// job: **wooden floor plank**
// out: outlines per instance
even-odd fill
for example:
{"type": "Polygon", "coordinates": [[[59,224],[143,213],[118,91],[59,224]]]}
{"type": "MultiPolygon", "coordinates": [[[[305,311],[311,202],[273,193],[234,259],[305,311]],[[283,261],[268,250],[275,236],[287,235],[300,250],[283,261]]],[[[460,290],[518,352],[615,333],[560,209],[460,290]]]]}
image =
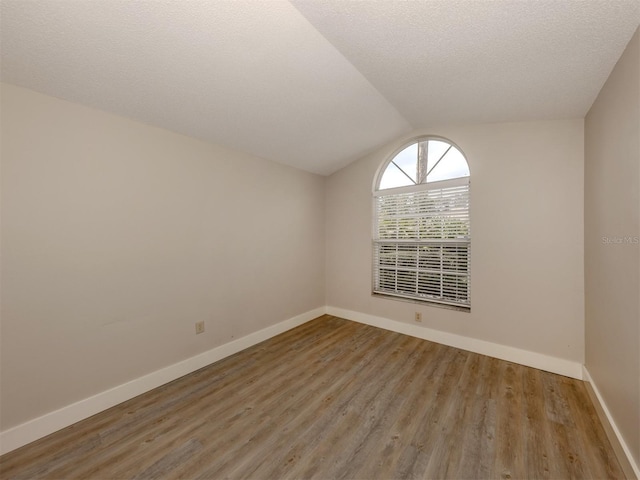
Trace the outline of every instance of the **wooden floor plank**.
{"type": "Polygon", "coordinates": [[[421,478],[625,478],[583,382],[326,315],[0,457],[1,479],[215,479],[222,478],[287,479],[310,478],[380,479],[421,478]]]}
{"type": "Polygon", "coordinates": [[[523,381],[524,395],[523,400],[524,426],[526,434],[524,438],[524,458],[526,471],[536,478],[545,479],[560,478],[561,472],[552,472],[549,462],[550,453],[554,447],[550,435],[549,429],[545,421],[545,413],[543,397],[535,393],[541,391],[542,387],[539,371],[534,369],[523,369],[523,381]]]}
{"type": "Polygon", "coordinates": [[[395,353],[395,346],[389,342],[380,342],[377,348],[369,350],[360,350],[365,354],[363,358],[350,362],[351,366],[330,384],[325,386],[324,394],[313,396],[298,404],[295,409],[290,409],[282,416],[283,422],[278,422],[276,426],[268,435],[256,439],[259,443],[270,444],[271,454],[258,450],[253,454],[243,455],[240,460],[235,460],[235,467],[230,470],[232,476],[238,478],[249,478],[265,474],[270,479],[274,475],[281,478],[295,459],[288,454],[292,440],[304,436],[313,437],[315,432],[332,428],[347,415],[345,411],[351,407],[351,403],[379,379],[375,358],[379,357],[388,358],[395,353]],[[316,412],[310,416],[309,412],[316,412]]]}
{"type": "MultiPolygon", "coordinates": [[[[371,421],[368,428],[358,428],[358,435],[347,435],[336,447],[345,466],[340,469],[340,476],[344,478],[352,478],[357,475],[363,478],[373,478],[377,475],[391,475],[397,462],[400,452],[398,445],[401,444],[400,436],[409,435],[415,419],[415,414],[424,407],[424,390],[415,385],[416,379],[429,377],[438,364],[438,355],[444,350],[433,344],[425,349],[420,341],[414,351],[415,363],[411,370],[406,369],[395,388],[387,389],[386,395],[378,399],[380,407],[366,413],[371,421]],[[386,465],[387,471],[382,470],[386,465]]],[[[324,457],[331,460],[332,465],[340,465],[328,447],[333,446],[333,442],[321,442],[319,446],[324,457]]],[[[308,470],[299,475],[290,478],[309,478],[308,470]]],[[[427,386],[429,382],[420,382],[422,386],[427,386]]]]}
{"type": "MultiPolygon", "coordinates": [[[[417,349],[420,343],[416,338],[404,343],[402,336],[397,336],[398,343],[396,349],[388,358],[384,365],[380,365],[374,371],[374,379],[356,393],[346,404],[330,432],[319,444],[332,447],[324,456],[328,460],[322,470],[323,474],[331,478],[346,476],[348,478],[360,471],[360,466],[370,460],[369,449],[365,447],[367,441],[386,430],[383,426],[390,416],[394,416],[402,403],[402,388],[414,375],[424,357],[424,352],[417,349]],[[380,390],[377,386],[381,381],[388,387],[380,390]]],[[[321,424],[316,424],[316,432],[309,432],[311,436],[321,433],[324,429],[321,424]]],[[[301,474],[293,470],[286,478],[300,478],[301,474]]],[[[315,456],[316,452],[307,452],[311,456],[315,456]]]]}
{"type": "Polygon", "coordinates": [[[498,436],[496,455],[495,472],[505,479],[518,478],[519,472],[524,472],[524,443],[525,433],[523,427],[524,423],[522,404],[521,374],[523,367],[508,362],[502,375],[500,396],[497,401],[497,423],[496,430],[498,436]]]}
{"type": "MultiPolygon", "coordinates": [[[[230,463],[234,465],[229,471],[244,478],[259,469],[277,470],[278,466],[285,469],[297,458],[289,452],[290,446],[293,442],[314,429],[317,422],[326,418],[328,425],[336,417],[339,406],[340,391],[353,392],[358,387],[354,385],[354,380],[344,371],[332,382],[332,369],[324,367],[323,374],[318,376],[311,385],[300,385],[296,388],[297,394],[291,398],[296,402],[289,404],[279,404],[273,412],[267,412],[271,421],[271,428],[256,432],[252,431],[248,432],[249,441],[255,444],[265,444],[270,445],[270,452],[258,450],[230,458],[230,463]],[[308,413],[315,412],[314,416],[308,413]]],[[[366,371],[362,367],[370,365],[369,361],[361,362],[361,357],[354,357],[352,365],[357,367],[360,374],[365,375],[366,371]]],[[[349,358],[339,358],[338,361],[350,362],[349,358]]],[[[378,342],[379,348],[384,348],[384,343],[378,342]]],[[[374,347],[373,352],[385,352],[374,347]]],[[[362,349],[362,355],[367,352],[362,349]]]]}

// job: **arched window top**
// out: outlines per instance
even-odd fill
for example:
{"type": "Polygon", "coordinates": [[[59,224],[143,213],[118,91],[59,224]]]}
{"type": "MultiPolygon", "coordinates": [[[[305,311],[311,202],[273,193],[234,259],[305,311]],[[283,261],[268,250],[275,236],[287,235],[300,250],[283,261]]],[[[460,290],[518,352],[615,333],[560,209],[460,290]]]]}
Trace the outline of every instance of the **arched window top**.
{"type": "Polygon", "coordinates": [[[411,143],[389,160],[378,179],[377,190],[381,190],[399,187],[409,186],[465,177],[469,177],[470,173],[466,158],[457,147],[445,139],[434,137],[427,137],[411,143]]]}

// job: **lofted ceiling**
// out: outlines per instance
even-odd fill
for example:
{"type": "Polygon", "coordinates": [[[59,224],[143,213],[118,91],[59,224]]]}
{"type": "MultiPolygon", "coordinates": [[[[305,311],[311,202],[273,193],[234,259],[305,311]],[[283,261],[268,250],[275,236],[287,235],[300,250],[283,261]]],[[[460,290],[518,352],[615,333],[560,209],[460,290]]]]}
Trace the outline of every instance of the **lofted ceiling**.
{"type": "Polygon", "coordinates": [[[639,24],[640,4],[639,0],[380,0],[376,1],[316,0],[189,0],[2,0],[0,13],[1,67],[2,81],[114,113],[319,174],[328,175],[375,148],[408,132],[438,125],[583,117],[639,24]]]}

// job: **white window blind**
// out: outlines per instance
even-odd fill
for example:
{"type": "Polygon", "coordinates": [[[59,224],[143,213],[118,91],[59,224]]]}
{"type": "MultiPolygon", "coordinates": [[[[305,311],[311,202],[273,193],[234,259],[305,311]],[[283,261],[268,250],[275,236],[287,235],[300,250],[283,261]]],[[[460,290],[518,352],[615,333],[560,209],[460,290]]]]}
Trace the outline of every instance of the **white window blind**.
{"type": "Polygon", "coordinates": [[[375,293],[465,307],[470,305],[469,287],[470,231],[469,206],[469,177],[458,179],[384,190],[375,191],[375,227],[373,243],[373,254],[374,268],[373,289],[375,293]]]}

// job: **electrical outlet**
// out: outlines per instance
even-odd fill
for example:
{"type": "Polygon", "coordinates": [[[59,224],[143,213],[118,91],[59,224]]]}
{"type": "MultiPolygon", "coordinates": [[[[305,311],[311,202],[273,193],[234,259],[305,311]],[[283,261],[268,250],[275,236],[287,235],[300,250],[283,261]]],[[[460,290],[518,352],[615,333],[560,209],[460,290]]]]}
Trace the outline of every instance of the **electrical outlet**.
{"type": "Polygon", "coordinates": [[[204,333],[205,329],[205,325],[204,321],[199,321],[201,322],[196,322],[195,326],[196,334],[199,334],[204,333]]]}
{"type": "Polygon", "coordinates": [[[422,313],[420,312],[415,312],[415,321],[418,322],[422,322],[422,313]]]}

